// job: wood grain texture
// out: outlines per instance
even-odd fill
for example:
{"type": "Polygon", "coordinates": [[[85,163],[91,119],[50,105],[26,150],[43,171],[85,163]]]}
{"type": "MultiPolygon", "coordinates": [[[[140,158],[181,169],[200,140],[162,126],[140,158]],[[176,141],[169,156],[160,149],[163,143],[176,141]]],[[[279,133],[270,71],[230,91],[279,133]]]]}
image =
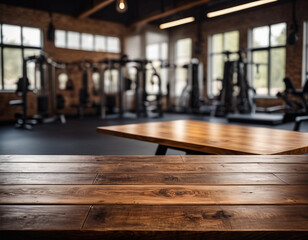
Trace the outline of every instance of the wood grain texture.
{"type": "Polygon", "coordinates": [[[83,174],[77,173],[73,174],[61,173],[1,173],[0,176],[0,183],[1,185],[6,184],[21,184],[19,185],[26,184],[67,184],[71,185],[78,184],[92,184],[95,179],[97,174],[93,173],[94,174],[83,174]]]}
{"type": "Polygon", "coordinates": [[[276,163],[289,163],[287,164],[294,163],[307,164],[308,162],[308,156],[306,155],[291,155],[293,156],[286,155],[282,156],[272,155],[265,155],[267,156],[259,155],[244,155],[246,156],[238,155],[228,155],[228,157],[223,157],[219,155],[181,155],[181,157],[184,163],[276,163]]]}
{"type": "Polygon", "coordinates": [[[84,230],[117,230],[124,229],[132,231],[148,230],[157,231],[163,230],[178,231],[219,231],[228,229],[233,231],[256,230],[260,231],[269,230],[281,230],[285,231],[290,230],[308,230],[308,207],[304,205],[302,206],[260,206],[256,205],[242,206],[226,206],[222,205],[218,206],[137,206],[133,205],[115,206],[117,205],[105,206],[97,205],[91,208],[89,215],[84,226],[84,230]]]}
{"type": "Polygon", "coordinates": [[[145,141],[172,147],[187,149],[202,152],[220,155],[237,155],[250,154],[254,155],[303,154],[308,152],[308,133],[262,128],[238,126],[188,120],[180,120],[178,121],[145,123],[103,127],[98,127],[97,132],[99,133],[145,141]]]}
{"type": "Polygon", "coordinates": [[[246,164],[242,163],[228,163],[224,164],[206,163],[179,163],[175,164],[165,163],[152,163],[148,162],[144,163],[107,163],[103,164],[99,163],[0,163],[0,174],[5,172],[10,173],[16,172],[23,173],[29,172],[44,173],[95,173],[216,173],[239,172],[279,173],[308,173],[308,164],[291,164],[250,163],[246,164]]]}
{"type": "Polygon", "coordinates": [[[222,204],[308,204],[308,189],[306,185],[282,185],[234,186],[215,186],[211,185],[205,186],[188,185],[182,186],[164,185],[162,186],[156,185],[70,185],[3,185],[0,188],[0,204],[88,204],[134,204],[153,205],[157,204],[166,205],[183,205],[222,204]]]}
{"type": "Polygon", "coordinates": [[[207,239],[211,240],[234,239],[286,239],[308,239],[308,167],[307,156],[145,156],[0,156],[0,239],[36,239],[146,239],[207,239]]]}
{"type": "MultiPolygon", "coordinates": [[[[129,174],[117,173],[107,173],[105,174],[98,174],[96,180],[95,178],[94,184],[98,184],[102,185],[109,184],[127,185],[129,184],[138,185],[142,185],[146,184],[151,185],[157,184],[158,185],[162,184],[173,185],[209,185],[213,184],[220,185],[243,185],[266,184],[284,184],[285,182],[278,177],[271,173],[213,173],[209,174],[189,173],[165,173],[147,174],[143,173],[139,174],[133,173],[129,174]]],[[[294,180],[295,184],[308,184],[306,181],[294,180]]]]}
{"type": "Polygon", "coordinates": [[[124,155],[126,156],[120,155],[105,156],[97,155],[98,156],[90,155],[0,155],[0,163],[17,162],[26,162],[31,163],[29,162],[49,163],[47,162],[54,163],[58,162],[63,163],[69,162],[68,163],[80,162],[85,163],[119,163],[142,162],[154,162],[175,163],[183,163],[183,159],[179,156],[172,155],[161,158],[157,158],[156,156],[130,155],[124,155]]]}
{"type": "Polygon", "coordinates": [[[30,206],[16,205],[0,205],[0,230],[66,230],[80,229],[80,227],[83,223],[88,213],[90,206],[83,205],[81,206],[73,205],[75,206],[67,205],[58,206],[52,205],[46,206],[28,205],[30,206]]]}

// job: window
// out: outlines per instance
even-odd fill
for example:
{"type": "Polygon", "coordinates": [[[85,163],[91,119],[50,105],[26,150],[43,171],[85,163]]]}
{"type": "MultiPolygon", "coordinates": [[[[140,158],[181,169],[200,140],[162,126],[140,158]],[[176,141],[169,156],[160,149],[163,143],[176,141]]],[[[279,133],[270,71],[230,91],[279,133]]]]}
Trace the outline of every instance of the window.
{"type": "Polygon", "coordinates": [[[222,82],[224,70],[224,63],[226,59],[225,51],[230,51],[229,59],[234,60],[238,59],[239,43],[239,31],[231,31],[229,32],[222,33],[211,35],[209,41],[209,45],[208,76],[209,81],[208,82],[208,92],[209,96],[213,97],[218,95],[222,87],[222,82]]]}
{"type": "Polygon", "coordinates": [[[74,49],[80,49],[80,34],[78,32],[74,32],[68,31],[67,34],[67,48],[74,49]]]}
{"type": "MultiPolygon", "coordinates": [[[[153,65],[156,70],[159,74],[161,79],[162,89],[161,89],[163,94],[167,94],[167,88],[168,70],[165,68],[161,68],[161,60],[166,61],[168,57],[168,44],[165,42],[161,42],[163,43],[158,43],[150,44],[146,46],[146,57],[148,60],[152,60],[153,65]]],[[[146,91],[149,93],[158,93],[158,87],[159,89],[158,82],[154,80],[156,79],[151,79],[152,77],[153,71],[149,70],[148,72],[147,70],[146,91]]]]}
{"type": "MultiPolygon", "coordinates": [[[[16,83],[19,78],[22,77],[22,70],[23,58],[28,56],[39,55],[42,48],[42,33],[40,29],[36,28],[4,24],[0,24],[0,80],[0,84],[1,90],[16,90],[16,83]]],[[[34,63],[27,64],[28,76],[30,83],[30,88],[34,89],[39,87],[35,80],[35,67],[34,63]]]]}
{"type": "Polygon", "coordinates": [[[253,86],[255,88],[257,95],[262,95],[275,96],[279,90],[280,91],[284,88],[283,83],[283,79],[285,76],[286,47],[285,49],[286,41],[286,23],[280,23],[272,25],[258,27],[252,29],[250,33],[250,46],[249,57],[251,62],[253,63],[250,69],[249,73],[252,80],[253,86]]]}
{"type": "Polygon", "coordinates": [[[191,61],[192,55],[192,39],[190,38],[184,38],[186,39],[181,39],[177,40],[175,48],[175,64],[177,65],[175,77],[175,96],[180,96],[187,82],[187,69],[182,67],[184,66],[184,65],[189,63],[191,61]]]}
{"type": "Polygon", "coordinates": [[[118,37],[114,37],[98,35],[68,31],[60,30],[55,30],[55,46],[59,48],[64,48],[80,50],[93,51],[103,52],[120,53],[121,51],[120,40],[118,37]]]}
{"type": "Polygon", "coordinates": [[[110,52],[116,53],[120,53],[120,42],[119,38],[115,37],[107,37],[107,51],[110,52]]]}
{"type": "Polygon", "coordinates": [[[81,48],[84,50],[93,50],[94,44],[94,36],[90,34],[88,34],[82,33],[81,36],[81,48]]]}
{"type": "Polygon", "coordinates": [[[106,36],[105,38],[105,36],[95,35],[95,45],[94,50],[97,51],[103,51],[103,52],[107,50],[106,36]]]}

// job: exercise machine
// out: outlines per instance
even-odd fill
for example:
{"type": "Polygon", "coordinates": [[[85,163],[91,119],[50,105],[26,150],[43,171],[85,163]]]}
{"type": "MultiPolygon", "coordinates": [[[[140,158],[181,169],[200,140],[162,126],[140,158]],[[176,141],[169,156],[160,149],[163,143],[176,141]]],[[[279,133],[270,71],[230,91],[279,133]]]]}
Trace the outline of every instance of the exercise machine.
{"type": "Polygon", "coordinates": [[[187,79],[186,84],[181,93],[178,103],[176,107],[176,112],[180,112],[199,113],[204,101],[203,96],[204,92],[203,85],[203,64],[197,59],[192,59],[191,62],[181,67],[187,69],[187,79]]]}

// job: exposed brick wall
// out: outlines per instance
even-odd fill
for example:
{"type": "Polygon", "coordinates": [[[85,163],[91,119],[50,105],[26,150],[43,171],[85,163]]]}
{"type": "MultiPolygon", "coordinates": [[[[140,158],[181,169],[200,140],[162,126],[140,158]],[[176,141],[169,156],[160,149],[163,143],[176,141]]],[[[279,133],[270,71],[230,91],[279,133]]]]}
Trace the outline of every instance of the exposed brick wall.
{"type": "MultiPolygon", "coordinates": [[[[42,28],[44,36],[44,50],[49,56],[58,61],[71,62],[85,59],[95,61],[93,62],[106,58],[117,58],[121,55],[119,54],[100,52],[76,50],[64,49],[55,47],[53,42],[48,42],[46,36],[50,18],[48,12],[41,11],[0,4],[0,23],[42,28]]],[[[125,26],[120,24],[104,21],[89,19],[80,19],[65,15],[54,13],[52,17],[54,25],[56,29],[68,30],[80,32],[111,36],[115,36],[123,39],[126,30],[125,26]]],[[[79,91],[82,85],[82,72],[77,70],[72,72],[71,77],[74,83],[75,88],[74,91],[57,90],[57,93],[61,93],[64,97],[66,101],[65,113],[72,114],[76,113],[76,109],[71,107],[72,104],[77,104],[79,101],[79,91]]],[[[8,121],[14,119],[14,113],[20,111],[21,107],[13,106],[15,107],[9,105],[9,100],[17,99],[16,93],[2,92],[0,94],[0,121],[8,121]]],[[[31,115],[36,114],[37,104],[35,94],[29,92],[29,107],[28,114],[31,115]]],[[[92,86],[91,75],[89,71],[89,89],[91,101],[99,101],[98,97],[94,96],[92,93],[92,86]]]]}
{"type": "MultiPolygon", "coordinates": [[[[208,37],[214,34],[228,31],[237,30],[240,32],[240,49],[244,49],[248,47],[248,33],[249,29],[259,26],[282,22],[286,22],[288,26],[288,30],[287,34],[289,34],[292,21],[292,2],[288,2],[275,5],[268,5],[260,8],[252,9],[207,20],[202,23],[202,53],[197,55],[193,52],[193,56],[204,62],[205,92],[205,96],[207,93],[207,73],[208,37]]],[[[294,82],[296,88],[300,88],[302,83],[302,65],[303,26],[303,22],[308,19],[308,0],[297,0],[297,5],[296,13],[300,26],[298,35],[299,39],[297,44],[294,46],[287,46],[286,51],[286,76],[291,77],[294,82]]],[[[169,30],[169,46],[173,46],[176,40],[185,37],[191,37],[195,44],[197,40],[197,23],[193,23],[177,27],[169,30]]],[[[258,104],[264,106],[274,105],[277,104],[277,100],[273,99],[258,99],[258,104]]],[[[173,56],[173,50],[171,49],[171,56],[173,56]]]]}

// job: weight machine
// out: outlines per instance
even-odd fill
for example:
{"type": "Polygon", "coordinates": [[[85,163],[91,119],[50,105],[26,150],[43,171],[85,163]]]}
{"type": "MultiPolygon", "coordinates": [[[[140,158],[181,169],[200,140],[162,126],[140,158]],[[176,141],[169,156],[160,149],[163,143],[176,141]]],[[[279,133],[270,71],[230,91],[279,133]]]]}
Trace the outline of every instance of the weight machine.
{"type": "Polygon", "coordinates": [[[22,105],[22,111],[17,120],[16,127],[26,129],[31,129],[33,125],[40,121],[46,123],[54,121],[59,118],[63,124],[66,122],[64,115],[56,113],[58,110],[64,108],[64,99],[62,95],[56,95],[55,86],[55,72],[56,68],[62,68],[65,66],[63,64],[54,61],[42,52],[40,55],[30,56],[23,59],[23,76],[19,80],[17,86],[17,92],[19,92],[22,97],[22,101],[16,100],[10,101],[10,105],[22,105]],[[35,90],[37,95],[37,107],[38,115],[31,117],[31,119],[28,119],[27,112],[27,93],[29,90],[29,83],[27,69],[27,64],[34,61],[35,65],[35,71],[34,78],[35,82],[39,82],[40,88],[35,90]],[[39,73],[40,79],[37,79],[37,73],[39,73]],[[52,117],[48,117],[50,112],[52,117]]]}
{"type": "Polygon", "coordinates": [[[106,59],[99,61],[101,73],[100,76],[100,86],[101,103],[100,101],[101,109],[101,118],[105,118],[107,110],[108,102],[105,86],[106,81],[105,76],[106,71],[109,71],[110,75],[110,79],[112,79],[110,71],[114,70],[118,71],[118,75],[117,92],[119,111],[118,109],[119,117],[122,118],[125,112],[124,103],[124,99],[125,91],[129,89],[132,82],[134,82],[135,100],[135,112],[137,118],[144,117],[148,117],[148,111],[152,110],[156,111],[158,117],[162,117],[163,113],[162,108],[162,104],[161,81],[160,76],[154,67],[151,61],[144,59],[140,59],[130,60],[125,54],[122,58],[118,59],[106,59]],[[148,94],[146,90],[146,74],[148,70],[147,66],[150,66],[150,68],[153,72],[151,76],[151,83],[157,81],[158,87],[158,92],[155,94],[148,94]],[[124,71],[129,67],[128,65],[136,70],[135,78],[133,81],[125,76],[124,71]],[[151,104],[153,107],[153,103],[155,107],[150,109],[151,104]]]}

